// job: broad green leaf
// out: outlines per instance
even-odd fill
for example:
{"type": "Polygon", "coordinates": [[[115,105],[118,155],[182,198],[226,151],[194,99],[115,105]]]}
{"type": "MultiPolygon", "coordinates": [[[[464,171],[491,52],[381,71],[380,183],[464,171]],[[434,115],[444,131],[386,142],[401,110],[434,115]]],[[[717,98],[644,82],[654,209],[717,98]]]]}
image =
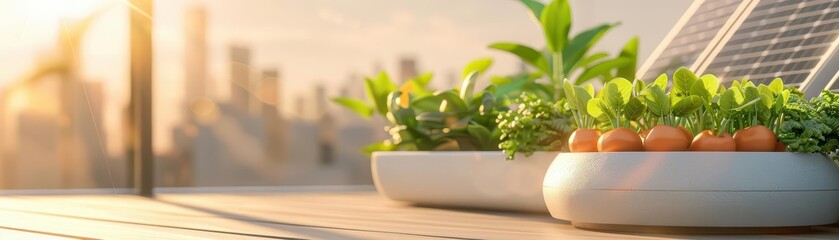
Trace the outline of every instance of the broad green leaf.
{"type": "Polygon", "coordinates": [[[506,96],[511,93],[515,91],[520,90],[527,84],[531,82],[531,80],[524,78],[510,78],[507,77],[503,78],[510,81],[508,82],[504,82],[498,81],[497,84],[495,83],[492,85],[496,86],[495,92],[497,96],[506,96]]]}
{"type": "Polygon", "coordinates": [[[489,46],[489,48],[505,51],[513,54],[517,56],[524,62],[536,68],[545,73],[550,73],[550,69],[544,55],[540,52],[534,49],[524,45],[515,43],[500,42],[502,43],[495,43],[489,46]]]}
{"type": "Polygon", "coordinates": [[[774,112],[779,113],[783,110],[784,106],[788,101],[789,97],[789,91],[787,90],[783,90],[778,94],[774,101],[774,104],[772,108],[774,112]]]}
{"type": "Polygon", "coordinates": [[[443,100],[440,96],[428,95],[429,96],[419,97],[413,100],[412,100],[411,104],[412,108],[416,109],[417,111],[422,112],[438,111],[441,104],[443,100]]]}
{"type": "Polygon", "coordinates": [[[450,91],[441,91],[434,94],[442,99],[439,110],[441,112],[465,112],[468,108],[462,98],[457,94],[453,91],[449,90],[450,91]]]}
{"type": "Polygon", "coordinates": [[[437,122],[442,123],[446,118],[449,114],[440,112],[425,112],[416,116],[416,120],[420,121],[429,122],[437,122]]]}
{"type": "Polygon", "coordinates": [[[624,108],[623,112],[626,119],[631,120],[636,120],[640,118],[645,112],[646,111],[646,107],[640,99],[639,97],[634,97],[629,100],[624,108]]]}
{"type": "Polygon", "coordinates": [[[484,73],[488,68],[492,65],[493,61],[491,58],[480,58],[475,60],[474,60],[466,65],[467,66],[463,69],[461,78],[464,79],[471,73],[476,71],[480,74],[484,73]]]}
{"type": "Polygon", "coordinates": [[[593,97],[595,96],[595,92],[594,87],[591,83],[583,85],[583,87],[590,96],[593,97]]]}
{"type": "Polygon", "coordinates": [[[380,114],[384,114],[387,112],[388,100],[387,96],[393,91],[397,91],[397,86],[391,81],[389,77],[385,72],[382,72],[372,79],[365,77],[365,89],[369,100],[373,103],[380,114]]]}
{"type": "Polygon", "coordinates": [[[588,56],[577,62],[576,68],[577,67],[587,67],[593,63],[601,59],[605,58],[609,56],[609,54],[605,52],[599,52],[588,56]]]}
{"type": "Polygon", "coordinates": [[[712,96],[717,94],[719,90],[720,86],[719,81],[717,77],[711,74],[706,74],[700,77],[700,78],[707,92],[712,95],[712,96]]]}
{"type": "Polygon", "coordinates": [[[706,87],[703,82],[704,81],[696,81],[691,87],[689,92],[691,96],[698,96],[707,101],[710,101],[711,97],[712,97],[710,93],[708,92],[706,87]]]}
{"type": "Polygon", "coordinates": [[[694,112],[701,108],[706,102],[701,97],[697,96],[694,95],[683,98],[673,105],[672,110],[672,114],[678,116],[685,116],[694,112]]]}
{"type": "Polygon", "coordinates": [[[765,94],[767,94],[774,97],[775,94],[774,93],[768,86],[764,84],[759,84],[757,88],[759,93],[762,95],[765,94]]]}
{"type": "Polygon", "coordinates": [[[491,141],[491,132],[485,127],[478,124],[477,124],[471,123],[473,124],[468,124],[467,128],[466,126],[466,131],[477,140],[481,145],[485,145],[487,143],[491,141]]]}
{"type": "Polygon", "coordinates": [[[751,81],[746,80],[748,79],[743,79],[741,85],[741,86],[745,88],[746,87],[756,87],[756,85],[751,81]]]}
{"type": "Polygon", "coordinates": [[[737,104],[742,104],[745,102],[743,90],[740,88],[733,88],[733,87],[729,89],[732,90],[734,99],[735,100],[737,104]]]}
{"type": "Polygon", "coordinates": [[[646,105],[648,110],[654,115],[659,117],[668,115],[671,111],[671,106],[670,99],[664,91],[657,85],[652,85],[643,92],[643,99],[646,105]]]}
{"type": "Polygon", "coordinates": [[[616,78],[610,81],[609,80],[609,84],[614,84],[620,92],[620,96],[623,102],[627,102],[632,95],[633,86],[631,82],[628,80],[624,78],[616,78]]]}
{"type": "Polygon", "coordinates": [[[741,82],[734,80],[736,81],[732,81],[731,86],[730,84],[729,89],[735,89],[740,90],[742,87],[740,83],[741,82]]]}
{"type": "Polygon", "coordinates": [[[532,16],[538,24],[539,22],[540,24],[540,18],[545,5],[540,2],[535,0],[520,0],[520,2],[521,2],[530,9],[532,16]]]}
{"type": "Polygon", "coordinates": [[[605,110],[602,108],[601,99],[597,98],[592,98],[587,102],[586,107],[587,111],[589,115],[595,118],[600,119],[605,115],[605,110]]]}
{"type": "Polygon", "coordinates": [[[514,80],[512,77],[508,76],[491,76],[489,81],[490,81],[491,84],[495,86],[500,86],[514,82],[514,80]]]}
{"type": "MultiPolygon", "coordinates": [[[[590,67],[581,73],[575,81],[575,84],[579,85],[597,77],[607,75],[614,69],[624,66],[628,64],[632,64],[634,60],[622,57],[618,57],[618,58],[607,60],[594,65],[590,67]]],[[[605,79],[610,79],[609,77],[605,79]]]]}
{"type": "Polygon", "coordinates": [[[597,43],[601,37],[613,27],[619,24],[604,24],[594,27],[584,31],[572,38],[562,52],[563,56],[564,72],[571,72],[572,68],[576,66],[579,66],[578,61],[583,58],[593,45],[597,43]]]}
{"type": "Polygon", "coordinates": [[[672,91],[679,93],[687,93],[695,82],[699,79],[692,71],[684,67],[680,67],[682,68],[677,69],[673,76],[674,85],[674,89],[672,91]]]}
{"type": "Polygon", "coordinates": [[[744,101],[748,102],[749,101],[750,101],[760,98],[760,94],[758,88],[756,87],[748,86],[744,88],[743,87],[744,101]]]}
{"type": "Polygon", "coordinates": [[[542,24],[544,34],[546,39],[546,43],[549,51],[553,53],[561,53],[568,41],[568,35],[572,21],[571,10],[568,0],[554,0],[543,9],[540,16],[540,20],[542,24]]]}
{"type": "Polygon", "coordinates": [[[628,59],[633,60],[628,63],[618,68],[616,76],[625,78],[630,79],[635,79],[636,75],[637,62],[638,46],[639,42],[638,37],[634,37],[626,43],[619,56],[628,59]]]}
{"type": "Polygon", "coordinates": [[[760,93],[759,98],[761,103],[760,108],[763,110],[768,110],[773,108],[774,102],[775,99],[771,93],[760,93]]]}
{"type": "Polygon", "coordinates": [[[493,109],[494,109],[496,104],[495,97],[492,93],[488,92],[484,91],[486,92],[483,92],[483,96],[481,98],[481,102],[478,110],[481,114],[482,115],[486,114],[491,113],[493,109]]]}
{"type": "Polygon", "coordinates": [[[718,103],[721,111],[726,114],[730,114],[740,105],[736,99],[736,97],[737,93],[734,93],[738,90],[732,89],[730,88],[721,94],[718,103]]]}
{"type": "Polygon", "coordinates": [[[653,84],[657,86],[663,90],[666,90],[668,86],[668,76],[664,73],[663,73],[657,77],[653,84]]]}
{"type": "Polygon", "coordinates": [[[567,79],[566,78],[563,82],[563,90],[565,94],[566,99],[568,99],[567,103],[569,104],[570,108],[575,110],[581,108],[581,105],[579,104],[578,103],[576,95],[575,85],[574,85],[567,79]]]}
{"type": "Polygon", "coordinates": [[[775,78],[769,85],[768,87],[774,92],[772,93],[778,94],[784,90],[784,84],[781,78],[775,78]]]}
{"type": "Polygon", "coordinates": [[[468,101],[472,98],[477,78],[480,72],[476,71],[471,71],[464,79],[462,85],[460,89],[460,95],[459,93],[460,98],[464,101],[468,101]]]}
{"type": "MultiPolygon", "coordinates": [[[[617,81],[611,81],[605,85],[601,91],[603,91],[603,99],[606,105],[612,113],[622,110],[629,98],[629,94],[625,95],[622,92],[621,88],[621,84],[615,83],[617,81]]],[[[631,84],[627,87],[627,89],[631,90],[631,84]]]]}
{"type": "Polygon", "coordinates": [[[636,78],[633,82],[633,87],[634,85],[633,91],[633,95],[637,95],[641,93],[646,87],[646,85],[643,80],[637,79],[636,78]]]}
{"type": "Polygon", "coordinates": [[[372,114],[374,110],[368,106],[362,101],[356,99],[339,97],[337,98],[333,98],[332,101],[356,113],[364,118],[369,118],[372,114]]]}

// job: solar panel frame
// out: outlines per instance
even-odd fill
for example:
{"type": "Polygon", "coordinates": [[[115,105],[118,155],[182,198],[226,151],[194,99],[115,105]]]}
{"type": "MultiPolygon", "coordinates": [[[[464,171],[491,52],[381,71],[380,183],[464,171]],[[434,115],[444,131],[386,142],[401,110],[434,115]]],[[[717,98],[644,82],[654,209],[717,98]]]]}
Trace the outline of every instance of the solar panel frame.
{"type": "Polygon", "coordinates": [[[834,93],[839,92],[839,71],[837,71],[832,80],[827,84],[826,85],[825,90],[828,90],[834,92],[834,93]]]}

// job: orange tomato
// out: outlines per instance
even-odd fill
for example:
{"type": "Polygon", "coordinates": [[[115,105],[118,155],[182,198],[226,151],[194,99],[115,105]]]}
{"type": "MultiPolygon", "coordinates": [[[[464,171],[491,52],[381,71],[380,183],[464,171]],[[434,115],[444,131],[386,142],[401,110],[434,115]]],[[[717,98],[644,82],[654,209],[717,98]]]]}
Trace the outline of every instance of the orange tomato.
{"type": "Polygon", "coordinates": [[[686,138],[690,141],[694,137],[692,133],[689,130],[682,126],[678,126],[678,129],[682,131],[686,138]]]}
{"type": "Polygon", "coordinates": [[[646,139],[646,137],[649,133],[651,131],[651,127],[650,129],[646,129],[641,131],[639,134],[639,135],[642,139],[646,139]]]}
{"type": "Polygon", "coordinates": [[[681,129],[669,126],[660,125],[652,128],[644,140],[644,149],[647,151],[683,151],[688,150],[690,143],[690,138],[687,137],[681,129]]]}
{"type": "Polygon", "coordinates": [[[777,143],[776,141],[775,150],[777,152],[787,152],[787,147],[783,142],[779,141],[777,143]]]}
{"type": "Polygon", "coordinates": [[[601,135],[601,131],[596,129],[578,129],[573,132],[570,136],[568,142],[569,150],[572,152],[598,152],[598,140],[601,135]]]}
{"type": "Polygon", "coordinates": [[[773,131],[766,127],[761,125],[757,125],[736,131],[733,137],[736,143],[736,150],[739,151],[764,152],[770,152],[775,151],[777,139],[774,134],[773,131]]]}
{"type": "Polygon", "coordinates": [[[692,151],[736,151],[736,143],[729,133],[723,133],[722,136],[718,136],[709,130],[705,130],[698,134],[693,140],[689,148],[692,151]]]}
{"type": "Polygon", "coordinates": [[[632,130],[627,128],[615,128],[601,135],[598,141],[597,147],[599,152],[613,152],[636,151],[643,151],[644,149],[642,140],[639,135],[632,130]]]}

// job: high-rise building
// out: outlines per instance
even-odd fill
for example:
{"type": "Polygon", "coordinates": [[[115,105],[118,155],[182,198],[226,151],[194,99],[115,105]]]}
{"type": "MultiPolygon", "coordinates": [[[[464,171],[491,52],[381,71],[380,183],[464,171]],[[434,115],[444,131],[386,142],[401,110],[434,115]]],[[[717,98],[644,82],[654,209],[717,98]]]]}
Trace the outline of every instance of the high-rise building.
{"type": "Polygon", "coordinates": [[[74,187],[68,183],[70,173],[66,161],[74,158],[62,156],[58,150],[60,145],[69,143],[62,142],[60,137],[62,129],[54,114],[41,112],[34,110],[27,109],[21,111],[17,114],[16,139],[16,146],[9,161],[5,161],[3,174],[6,181],[4,188],[51,188],[74,187]],[[34,172],[39,174],[31,174],[34,172]]]}
{"type": "Polygon", "coordinates": [[[318,123],[318,127],[320,163],[324,165],[331,164],[334,162],[335,142],[336,136],[335,122],[331,113],[327,109],[327,99],[325,89],[323,85],[317,85],[316,88],[317,116],[319,117],[318,123]]]}
{"type": "MultiPolygon", "coordinates": [[[[206,29],[206,10],[202,7],[194,7],[187,10],[185,17],[185,22],[186,44],[184,45],[185,53],[185,78],[184,85],[185,93],[184,97],[185,101],[186,111],[188,110],[189,103],[197,98],[207,96],[209,91],[208,87],[207,66],[207,52],[206,29]]],[[[187,116],[193,115],[187,112],[187,116]]]]}
{"type": "Polygon", "coordinates": [[[404,83],[418,75],[418,71],[417,64],[416,60],[412,57],[402,57],[399,61],[399,76],[398,80],[400,83],[404,83]]]}
{"type": "Polygon", "coordinates": [[[275,69],[263,70],[261,83],[257,92],[261,101],[262,108],[261,112],[265,129],[265,150],[268,161],[286,161],[287,146],[286,137],[287,123],[281,116],[279,107],[280,105],[280,96],[279,92],[280,82],[279,72],[275,69]]]}
{"type": "Polygon", "coordinates": [[[250,97],[249,90],[251,85],[250,72],[250,49],[242,46],[232,46],[230,49],[230,63],[231,83],[230,87],[231,91],[230,100],[233,106],[238,110],[243,112],[249,112],[251,95],[250,97]]]}

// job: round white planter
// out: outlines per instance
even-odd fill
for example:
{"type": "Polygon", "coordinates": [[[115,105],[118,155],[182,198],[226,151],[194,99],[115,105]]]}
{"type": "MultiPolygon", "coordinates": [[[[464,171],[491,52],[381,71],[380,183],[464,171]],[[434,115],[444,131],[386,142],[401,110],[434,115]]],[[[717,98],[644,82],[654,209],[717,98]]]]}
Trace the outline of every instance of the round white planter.
{"type": "Polygon", "coordinates": [[[528,157],[521,155],[511,161],[505,160],[506,155],[501,152],[488,152],[375,152],[372,157],[372,172],[375,185],[379,193],[389,199],[423,205],[449,207],[460,207],[535,212],[547,212],[542,191],[542,184],[546,170],[558,153],[554,152],[538,152],[528,157]]]}
{"type": "Polygon", "coordinates": [[[700,153],[692,152],[624,152],[620,153],[560,153],[549,169],[544,182],[544,198],[553,217],[570,221],[576,226],[586,228],[608,228],[621,225],[678,227],[735,228],[792,227],[831,224],[839,220],[839,170],[834,162],[819,154],[719,152],[700,153]]]}

